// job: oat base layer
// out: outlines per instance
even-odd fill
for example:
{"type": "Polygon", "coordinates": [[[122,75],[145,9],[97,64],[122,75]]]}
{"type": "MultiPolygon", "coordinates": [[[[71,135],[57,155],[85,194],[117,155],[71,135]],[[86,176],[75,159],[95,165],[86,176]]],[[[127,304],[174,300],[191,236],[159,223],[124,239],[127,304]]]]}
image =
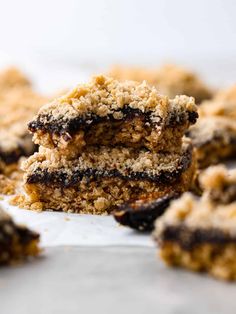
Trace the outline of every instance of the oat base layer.
{"type": "Polygon", "coordinates": [[[165,242],[161,247],[160,254],[161,258],[170,266],[179,266],[184,267],[193,271],[202,271],[207,272],[213,276],[220,279],[227,280],[236,280],[236,265],[235,261],[236,257],[236,244],[230,243],[226,245],[214,244],[205,244],[199,245],[190,250],[184,250],[179,244],[172,242],[165,242]]]}
{"type": "Polygon", "coordinates": [[[118,178],[102,178],[98,180],[90,180],[83,179],[75,185],[70,187],[65,188],[51,185],[44,185],[39,183],[35,184],[25,184],[25,188],[27,195],[27,197],[18,196],[13,199],[13,204],[30,209],[41,210],[47,210],[49,209],[70,212],[101,214],[109,213],[115,208],[123,203],[128,201],[146,197],[148,194],[149,199],[155,199],[174,192],[181,193],[189,189],[195,169],[194,163],[184,172],[177,179],[173,184],[159,184],[146,180],[125,180],[118,178]]]}

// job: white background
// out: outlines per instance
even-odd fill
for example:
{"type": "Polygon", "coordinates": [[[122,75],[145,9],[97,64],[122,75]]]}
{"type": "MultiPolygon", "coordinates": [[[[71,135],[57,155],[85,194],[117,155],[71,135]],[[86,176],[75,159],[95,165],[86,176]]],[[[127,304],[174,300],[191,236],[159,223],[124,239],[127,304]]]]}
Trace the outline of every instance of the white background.
{"type": "Polygon", "coordinates": [[[7,58],[11,61],[26,64],[26,70],[32,71],[33,67],[29,65],[29,60],[33,61],[35,74],[40,72],[40,80],[44,79],[44,85],[50,84],[54,87],[75,83],[80,77],[77,69],[93,72],[106,68],[109,63],[119,63],[155,65],[165,61],[176,62],[193,68],[214,83],[226,85],[236,80],[236,64],[235,60],[236,50],[236,1],[232,0],[177,0],[113,0],[43,0],[37,1],[27,0],[15,1],[11,0],[5,1],[0,0],[0,50],[2,59],[7,58]],[[61,82],[56,85],[55,78],[61,82]]]}
{"type": "Polygon", "coordinates": [[[223,54],[231,56],[236,53],[236,0],[200,0],[196,1],[186,0],[121,0],[117,1],[107,0],[45,0],[35,1],[29,0],[11,1],[1,1],[0,20],[0,27],[1,49],[13,54],[22,53],[29,53],[45,56],[69,57],[75,60],[89,60],[98,61],[98,56],[104,60],[108,58],[137,60],[152,61],[161,57],[168,58],[190,56],[201,56],[210,55],[217,57],[223,54]]]}

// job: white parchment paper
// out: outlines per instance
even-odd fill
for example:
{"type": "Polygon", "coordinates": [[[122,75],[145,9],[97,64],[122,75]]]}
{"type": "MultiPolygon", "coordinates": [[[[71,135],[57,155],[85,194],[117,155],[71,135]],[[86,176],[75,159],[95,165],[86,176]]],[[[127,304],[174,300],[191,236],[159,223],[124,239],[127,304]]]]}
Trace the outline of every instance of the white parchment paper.
{"type": "Polygon", "coordinates": [[[114,245],[123,245],[148,246],[152,246],[154,245],[149,234],[143,234],[133,231],[128,228],[121,226],[114,220],[112,216],[99,216],[95,215],[73,214],[58,212],[38,212],[22,209],[9,205],[7,197],[6,199],[0,201],[0,203],[4,209],[8,212],[17,223],[24,224],[41,234],[41,245],[44,247],[50,246],[71,245],[99,246],[114,245]]]}

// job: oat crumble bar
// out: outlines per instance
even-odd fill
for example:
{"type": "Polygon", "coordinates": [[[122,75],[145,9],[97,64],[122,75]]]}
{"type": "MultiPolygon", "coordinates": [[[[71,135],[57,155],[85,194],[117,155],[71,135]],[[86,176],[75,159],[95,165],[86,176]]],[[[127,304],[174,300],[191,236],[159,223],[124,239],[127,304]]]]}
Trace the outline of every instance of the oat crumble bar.
{"type": "Polygon", "coordinates": [[[14,222],[8,214],[0,208],[0,265],[10,264],[18,262],[30,257],[33,257],[38,255],[40,251],[38,247],[39,238],[39,234],[30,230],[24,226],[18,225],[14,223],[14,222]]]}
{"type": "Polygon", "coordinates": [[[233,86],[227,89],[219,91],[212,100],[204,101],[201,106],[200,105],[199,112],[201,117],[210,116],[222,116],[234,119],[236,118],[236,85],[233,85],[233,86]]]}
{"type": "Polygon", "coordinates": [[[84,213],[94,213],[98,214],[110,212],[120,204],[128,201],[142,198],[148,195],[150,199],[159,198],[171,192],[185,192],[190,186],[195,169],[192,147],[189,141],[185,141],[180,154],[168,154],[151,152],[145,149],[139,150],[133,148],[117,147],[86,147],[81,154],[75,159],[69,160],[64,155],[56,154],[53,150],[41,148],[39,153],[36,153],[27,160],[24,165],[25,174],[25,189],[31,203],[42,203],[42,209],[50,209],[84,213]]]}
{"type": "Polygon", "coordinates": [[[84,146],[98,145],[113,146],[119,145],[129,147],[140,148],[145,147],[153,151],[164,151],[173,152],[180,151],[183,136],[188,127],[196,122],[198,115],[196,106],[192,97],[182,96],[177,96],[173,99],[160,95],[154,87],[151,87],[144,82],[140,83],[129,81],[122,82],[103,76],[97,76],[90,83],[78,86],[73,90],[64,96],[57,99],[47,105],[42,107],[37,115],[29,124],[29,130],[34,134],[33,138],[35,143],[50,148],[56,148],[61,151],[61,154],[66,154],[70,156],[79,154],[84,146]]]}
{"type": "Polygon", "coordinates": [[[134,67],[129,67],[115,66],[110,70],[109,75],[114,78],[120,80],[132,80],[141,82],[141,81],[145,80],[151,85],[156,86],[159,92],[172,98],[178,95],[182,95],[193,96],[195,99],[197,104],[201,103],[205,99],[211,98],[213,94],[211,90],[193,73],[188,70],[181,67],[175,65],[167,64],[158,69],[149,69],[134,67]]]}
{"type": "Polygon", "coordinates": [[[32,141],[32,136],[28,133],[27,124],[29,121],[43,104],[48,101],[48,98],[41,96],[28,87],[13,87],[10,91],[2,93],[0,91],[0,172],[6,173],[13,164],[16,164],[21,156],[30,156],[35,150],[36,146],[32,141]]]}
{"type": "Polygon", "coordinates": [[[180,199],[172,202],[168,210],[156,222],[154,237],[160,247],[160,254],[162,258],[168,265],[185,267],[194,271],[205,271],[218,278],[228,280],[236,280],[236,266],[235,262],[236,258],[236,170],[232,170],[228,171],[224,166],[217,166],[208,168],[201,176],[200,181],[205,191],[202,197],[198,199],[189,193],[185,193],[180,199]]]}
{"type": "Polygon", "coordinates": [[[224,160],[232,158],[236,156],[236,122],[232,119],[227,118],[222,116],[208,116],[204,117],[201,117],[196,124],[189,129],[185,134],[192,140],[193,144],[196,148],[196,156],[199,168],[204,168],[212,164],[216,164],[224,160]]]}
{"type": "Polygon", "coordinates": [[[18,69],[14,67],[10,67],[0,72],[0,94],[8,92],[13,88],[29,87],[31,84],[28,78],[18,69]]]}

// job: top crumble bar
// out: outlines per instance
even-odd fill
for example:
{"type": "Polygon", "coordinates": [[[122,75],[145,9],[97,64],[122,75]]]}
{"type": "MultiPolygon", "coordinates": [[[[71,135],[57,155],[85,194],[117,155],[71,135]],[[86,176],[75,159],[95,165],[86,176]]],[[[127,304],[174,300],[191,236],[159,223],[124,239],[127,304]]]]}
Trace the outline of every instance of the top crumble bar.
{"type": "Polygon", "coordinates": [[[194,124],[198,118],[197,107],[194,102],[194,98],[185,96],[177,96],[173,99],[170,99],[166,96],[160,95],[155,87],[149,86],[145,81],[141,83],[130,81],[118,81],[102,75],[94,77],[90,83],[86,84],[80,85],[64,96],[57,99],[41,108],[34,120],[29,123],[29,129],[34,135],[34,143],[50,148],[56,148],[62,150],[64,154],[70,155],[79,153],[84,145],[97,145],[114,146],[119,145],[137,148],[145,147],[150,150],[155,151],[179,151],[181,147],[183,135],[190,125],[194,124]]]}

